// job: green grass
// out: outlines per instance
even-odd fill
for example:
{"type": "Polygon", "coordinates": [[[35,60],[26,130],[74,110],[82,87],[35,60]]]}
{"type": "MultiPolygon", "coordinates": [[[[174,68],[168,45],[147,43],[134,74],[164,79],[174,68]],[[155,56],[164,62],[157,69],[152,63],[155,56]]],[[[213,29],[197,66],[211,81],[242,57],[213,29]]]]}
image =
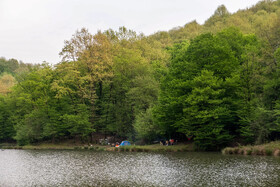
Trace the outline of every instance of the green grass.
{"type": "Polygon", "coordinates": [[[54,144],[50,143],[30,144],[30,145],[19,146],[15,144],[11,145],[6,145],[2,144],[1,147],[3,149],[17,149],[34,150],[45,150],[49,149],[52,150],[56,149],[59,150],[70,149],[80,150],[78,149],[83,149],[87,150],[87,149],[91,150],[92,148],[92,147],[87,145],[81,144],[73,144],[66,142],[62,142],[64,143],[58,143],[54,144]]]}
{"type": "Polygon", "coordinates": [[[43,144],[33,145],[26,145],[21,147],[24,149],[40,149],[38,150],[45,149],[81,149],[84,147],[75,145],[59,144],[55,144],[45,143],[41,143],[43,144]]]}
{"type": "Polygon", "coordinates": [[[182,144],[170,146],[163,146],[158,144],[139,146],[141,145],[135,146],[136,145],[128,146],[122,146],[118,148],[114,147],[98,145],[90,145],[92,146],[81,144],[73,144],[65,142],[63,143],[58,143],[54,144],[50,143],[42,143],[34,145],[16,146],[18,145],[6,145],[0,146],[4,149],[15,149],[36,150],[81,150],[102,151],[109,151],[130,152],[181,152],[194,151],[194,148],[193,144],[182,144]]]}
{"type": "Polygon", "coordinates": [[[275,156],[280,156],[280,141],[275,141],[266,144],[251,146],[253,145],[244,146],[232,147],[228,147],[222,150],[222,153],[225,154],[231,154],[250,155],[257,155],[270,156],[274,155],[275,156]]]}
{"type": "Polygon", "coordinates": [[[252,149],[248,149],[250,150],[247,150],[247,155],[252,155],[252,149]]]}
{"type": "Polygon", "coordinates": [[[273,153],[274,152],[270,149],[266,149],[265,152],[266,155],[271,156],[273,153]]]}
{"type": "Polygon", "coordinates": [[[194,151],[194,148],[192,144],[182,144],[170,146],[163,146],[158,144],[154,144],[154,145],[134,146],[124,146],[117,148],[108,148],[107,150],[112,151],[125,152],[123,151],[136,152],[179,152],[194,151]]]}

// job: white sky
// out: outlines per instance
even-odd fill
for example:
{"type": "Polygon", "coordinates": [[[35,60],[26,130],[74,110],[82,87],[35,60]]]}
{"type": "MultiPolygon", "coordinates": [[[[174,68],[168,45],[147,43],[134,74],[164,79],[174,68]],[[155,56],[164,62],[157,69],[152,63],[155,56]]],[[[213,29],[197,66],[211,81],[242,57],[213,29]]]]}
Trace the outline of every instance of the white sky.
{"type": "Polygon", "coordinates": [[[117,30],[120,26],[124,26],[139,33],[142,32],[146,35],[154,33],[160,30],[166,31],[178,26],[182,26],[191,21],[196,19],[202,25],[205,20],[211,16],[219,5],[224,4],[231,13],[235,12],[240,9],[250,7],[260,0],[103,0],[7,0],[0,0],[0,56],[4,57],[8,59],[13,58],[20,60],[27,63],[39,63],[46,61],[53,64],[58,63],[60,59],[58,54],[64,45],[64,40],[69,40],[76,30],[86,26],[93,35],[98,30],[105,30],[110,28],[117,30]]]}

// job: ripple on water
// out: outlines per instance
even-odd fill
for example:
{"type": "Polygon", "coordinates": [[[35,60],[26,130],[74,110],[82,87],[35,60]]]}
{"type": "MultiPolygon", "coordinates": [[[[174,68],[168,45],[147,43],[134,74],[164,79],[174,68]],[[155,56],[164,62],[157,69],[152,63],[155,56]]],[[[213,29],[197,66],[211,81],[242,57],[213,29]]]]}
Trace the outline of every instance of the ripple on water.
{"type": "Polygon", "coordinates": [[[0,152],[0,186],[100,186],[270,186],[279,186],[280,158],[268,157],[224,156],[217,153],[170,153],[166,154],[146,153],[129,153],[107,152],[75,151],[39,150],[6,150],[0,152]]]}

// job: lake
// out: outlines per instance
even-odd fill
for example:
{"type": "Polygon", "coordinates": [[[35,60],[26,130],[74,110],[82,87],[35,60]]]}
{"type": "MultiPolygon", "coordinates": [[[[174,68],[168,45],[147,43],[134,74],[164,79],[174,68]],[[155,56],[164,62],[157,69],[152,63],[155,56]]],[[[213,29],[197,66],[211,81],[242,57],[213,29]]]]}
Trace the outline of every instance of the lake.
{"type": "Polygon", "coordinates": [[[266,186],[271,187],[280,185],[280,158],[272,157],[250,156],[222,155],[219,153],[193,153],[189,152],[181,153],[157,153],[113,152],[97,152],[82,150],[0,150],[0,186],[8,187],[21,186],[224,186],[266,186]]]}

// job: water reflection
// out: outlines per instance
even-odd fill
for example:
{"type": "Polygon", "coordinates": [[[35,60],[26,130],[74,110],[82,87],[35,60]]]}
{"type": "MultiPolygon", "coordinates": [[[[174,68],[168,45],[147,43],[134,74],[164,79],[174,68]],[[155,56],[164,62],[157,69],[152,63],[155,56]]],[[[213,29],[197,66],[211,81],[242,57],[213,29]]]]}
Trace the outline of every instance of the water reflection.
{"type": "Polygon", "coordinates": [[[76,151],[53,151],[39,150],[37,151],[13,150],[0,151],[0,186],[94,186],[279,186],[280,178],[280,163],[279,158],[269,157],[224,156],[217,153],[168,153],[164,154],[146,153],[128,153],[106,152],[76,151]]]}

